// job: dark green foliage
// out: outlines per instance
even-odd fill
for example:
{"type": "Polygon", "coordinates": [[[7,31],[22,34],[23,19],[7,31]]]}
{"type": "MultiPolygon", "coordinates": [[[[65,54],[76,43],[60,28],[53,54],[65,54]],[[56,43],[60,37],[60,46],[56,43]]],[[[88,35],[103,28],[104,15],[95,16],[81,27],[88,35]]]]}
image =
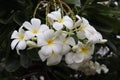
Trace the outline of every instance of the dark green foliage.
{"type": "MultiPolygon", "coordinates": [[[[120,35],[120,19],[117,18],[120,18],[120,1],[118,1],[119,5],[117,6],[114,5],[114,0],[111,0],[111,2],[108,6],[97,4],[97,2],[102,0],[81,0],[82,7],[75,7],[74,4],[76,3],[72,3],[68,0],[64,0],[64,1],[69,3],[72,9],[81,16],[83,16],[89,20],[91,25],[92,25],[100,32],[101,32],[104,38],[108,39],[108,41],[105,45],[101,45],[103,46],[107,45],[114,54],[112,57],[104,57],[99,60],[98,58],[98,61],[107,65],[109,69],[110,70],[108,74],[104,74],[104,73],[99,75],[97,74],[93,76],[85,76],[82,72],[76,71],[73,70],[67,67],[63,62],[58,65],[49,67],[44,64],[40,59],[37,53],[36,49],[20,51],[22,55],[18,55],[15,50],[11,50],[11,49],[10,45],[12,40],[10,38],[12,33],[16,28],[16,30],[21,26],[24,21],[28,21],[33,17],[33,13],[35,8],[37,4],[40,0],[0,0],[0,80],[21,80],[24,78],[28,79],[28,80],[32,77],[36,76],[37,78],[41,75],[45,76],[45,80],[120,80],[120,75],[119,77],[120,69],[120,39],[116,39],[116,35],[120,35]],[[78,78],[76,78],[72,75],[77,74],[78,74],[78,78]]],[[[42,17],[46,16],[41,12],[44,12],[44,8],[42,11],[38,11],[37,15],[44,23],[44,21],[42,17]]],[[[35,78],[32,78],[31,80],[35,80],[35,78]]],[[[107,0],[103,0],[101,1],[105,1],[107,0]]]]}

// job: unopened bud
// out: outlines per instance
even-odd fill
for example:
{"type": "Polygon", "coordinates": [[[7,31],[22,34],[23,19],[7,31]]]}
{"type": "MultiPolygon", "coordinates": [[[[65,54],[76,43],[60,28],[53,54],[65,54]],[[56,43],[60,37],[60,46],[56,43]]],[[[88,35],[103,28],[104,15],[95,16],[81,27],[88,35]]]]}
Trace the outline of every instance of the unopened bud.
{"type": "Polygon", "coordinates": [[[32,41],[27,41],[26,44],[30,47],[38,47],[36,43],[32,41]]]}

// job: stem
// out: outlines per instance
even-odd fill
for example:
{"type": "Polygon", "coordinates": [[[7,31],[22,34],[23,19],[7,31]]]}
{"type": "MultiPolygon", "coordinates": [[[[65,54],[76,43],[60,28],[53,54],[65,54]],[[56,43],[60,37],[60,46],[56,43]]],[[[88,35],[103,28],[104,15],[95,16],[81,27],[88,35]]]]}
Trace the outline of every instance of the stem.
{"type": "Polygon", "coordinates": [[[62,17],[64,15],[63,8],[62,1],[60,0],[59,1],[62,12],[62,17]]]}
{"type": "Polygon", "coordinates": [[[48,19],[47,14],[49,13],[49,9],[50,5],[48,1],[48,4],[46,8],[46,26],[48,23],[48,19]]]}
{"type": "Polygon", "coordinates": [[[74,12],[72,10],[65,2],[61,1],[63,5],[67,7],[71,14],[74,21],[75,21],[76,17],[75,19],[75,15],[74,12]]]}
{"type": "Polygon", "coordinates": [[[57,8],[56,4],[56,1],[54,0],[53,1],[55,9],[55,12],[57,8]]]}
{"type": "Polygon", "coordinates": [[[34,19],[37,11],[37,10],[42,3],[47,2],[45,0],[44,1],[40,1],[37,5],[34,11],[33,15],[34,19]]]}

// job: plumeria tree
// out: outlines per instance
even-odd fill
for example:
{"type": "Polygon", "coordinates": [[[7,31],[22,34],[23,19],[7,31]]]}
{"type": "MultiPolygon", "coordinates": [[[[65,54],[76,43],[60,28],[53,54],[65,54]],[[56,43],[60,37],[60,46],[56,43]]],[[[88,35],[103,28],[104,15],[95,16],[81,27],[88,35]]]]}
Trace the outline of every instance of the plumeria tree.
{"type": "Polygon", "coordinates": [[[0,79],[3,80],[61,80],[101,80],[119,80],[120,64],[120,35],[120,8],[119,1],[115,0],[34,0],[36,1],[30,0],[16,0],[7,1],[1,0],[0,28],[1,32],[0,37],[0,79]]]}

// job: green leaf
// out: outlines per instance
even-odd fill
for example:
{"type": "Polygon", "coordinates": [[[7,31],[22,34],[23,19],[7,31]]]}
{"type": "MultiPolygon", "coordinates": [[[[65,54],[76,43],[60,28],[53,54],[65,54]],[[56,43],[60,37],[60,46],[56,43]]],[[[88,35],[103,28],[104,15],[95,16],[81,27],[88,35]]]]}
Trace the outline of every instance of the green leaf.
{"type": "Polygon", "coordinates": [[[5,68],[8,72],[13,72],[17,70],[18,68],[19,70],[20,65],[18,60],[17,59],[15,60],[10,60],[6,63],[5,68]]]}
{"type": "Polygon", "coordinates": [[[32,60],[35,61],[39,61],[40,59],[39,55],[38,54],[39,49],[34,48],[36,49],[27,50],[28,57],[32,60]]]}
{"type": "Polygon", "coordinates": [[[31,64],[32,63],[31,59],[27,56],[27,53],[22,53],[20,56],[20,63],[24,68],[28,68],[31,64]]]}
{"type": "Polygon", "coordinates": [[[117,50],[116,46],[115,46],[109,39],[107,43],[109,47],[112,51],[116,52],[117,50]]]}

